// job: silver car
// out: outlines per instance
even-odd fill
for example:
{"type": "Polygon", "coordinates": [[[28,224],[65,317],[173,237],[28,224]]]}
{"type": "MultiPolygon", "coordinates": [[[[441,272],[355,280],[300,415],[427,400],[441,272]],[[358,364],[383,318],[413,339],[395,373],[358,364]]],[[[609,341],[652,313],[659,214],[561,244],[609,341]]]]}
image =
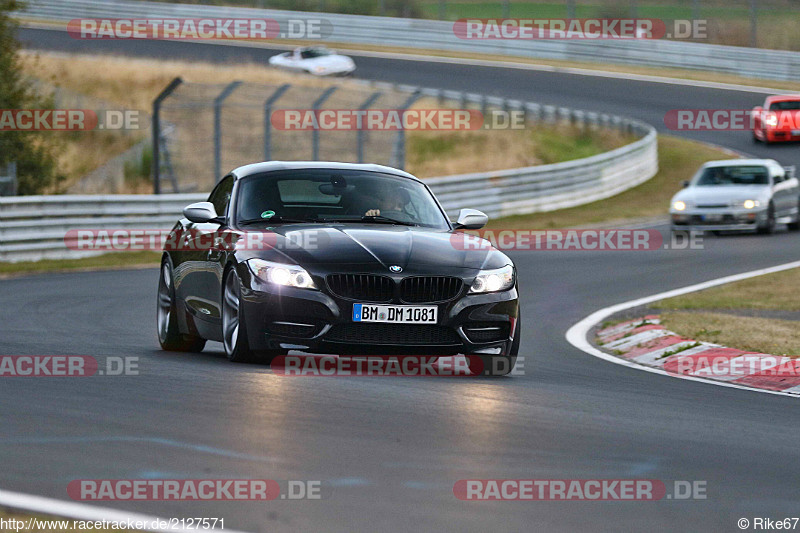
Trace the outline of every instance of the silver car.
{"type": "Polygon", "coordinates": [[[784,167],[773,159],[735,159],[706,162],[689,182],[684,182],[684,188],[673,197],[670,206],[672,231],[700,230],[705,231],[735,231],[748,230],[763,233],[772,233],[777,223],[786,223],[791,231],[800,229],[800,184],[794,174],[794,167],[784,167]]]}

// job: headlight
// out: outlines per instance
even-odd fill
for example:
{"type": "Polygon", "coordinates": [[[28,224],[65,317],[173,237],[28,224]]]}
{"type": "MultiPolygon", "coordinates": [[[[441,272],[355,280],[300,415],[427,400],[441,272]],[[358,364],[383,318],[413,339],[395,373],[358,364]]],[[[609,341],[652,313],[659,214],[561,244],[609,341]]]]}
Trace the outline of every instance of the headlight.
{"type": "Polygon", "coordinates": [[[673,208],[677,211],[682,211],[686,209],[686,205],[685,202],[681,201],[677,201],[673,203],[673,208]]]}
{"type": "Polygon", "coordinates": [[[756,200],[748,200],[750,199],[743,201],[742,206],[746,209],[752,209],[760,206],[760,202],[756,200]]]}
{"type": "Polygon", "coordinates": [[[769,126],[773,127],[777,126],[778,122],[778,118],[776,114],[768,114],[765,118],[765,124],[769,126]]]}
{"type": "Polygon", "coordinates": [[[480,271],[478,275],[475,279],[469,291],[471,294],[497,292],[510,289],[514,284],[514,271],[512,265],[508,265],[499,269],[480,271]]]}
{"type": "Polygon", "coordinates": [[[246,263],[251,272],[262,281],[278,285],[309,289],[317,289],[311,277],[307,271],[299,266],[275,263],[259,259],[249,259],[246,263]]]}

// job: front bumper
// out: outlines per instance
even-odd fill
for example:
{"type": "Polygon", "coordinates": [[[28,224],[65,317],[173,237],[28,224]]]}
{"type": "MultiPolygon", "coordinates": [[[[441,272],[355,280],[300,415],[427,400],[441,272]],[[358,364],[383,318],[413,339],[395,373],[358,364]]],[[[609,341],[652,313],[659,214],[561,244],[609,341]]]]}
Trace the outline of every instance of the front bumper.
{"type": "Polygon", "coordinates": [[[800,141],[800,134],[797,134],[800,130],[780,129],[782,130],[774,129],[767,129],[763,131],[768,142],[781,142],[800,141]]]}
{"type": "Polygon", "coordinates": [[[767,209],[750,210],[730,208],[726,209],[703,210],[695,209],[679,212],[672,210],[670,214],[673,230],[690,231],[753,231],[767,222],[767,209]]]}
{"type": "Polygon", "coordinates": [[[370,323],[352,322],[352,310],[353,302],[322,291],[278,286],[266,283],[245,274],[243,281],[241,305],[250,347],[255,350],[294,349],[316,353],[347,355],[448,355],[481,353],[509,355],[519,313],[518,293],[516,287],[503,292],[468,295],[462,294],[447,302],[418,305],[435,305],[439,308],[437,325],[370,323]]]}

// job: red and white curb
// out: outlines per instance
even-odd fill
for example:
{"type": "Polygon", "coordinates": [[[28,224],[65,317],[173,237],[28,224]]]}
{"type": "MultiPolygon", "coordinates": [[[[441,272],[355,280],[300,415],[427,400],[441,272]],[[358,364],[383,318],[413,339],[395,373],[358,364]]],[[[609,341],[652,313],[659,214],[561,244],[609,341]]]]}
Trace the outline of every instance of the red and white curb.
{"type": "Polygon", "coordinates": [[[657,316],[652,315],[603,329],[598,334],[603,344],[601,349],[594,345],[587,337],[596,326],[617,313],[665,299],[755,277],[800,267],[800,260],[780,265],[720,278],[622,303],[596,311],[571,327],[566,334],[567,341],[583,352],[616,364],[671,377],[770,394],[793,396],[800,395],[800,361],[784,357],[742,351],[684,338],[662,327],[657,316]]]}
{"type": "Polygon", "coordinates": [[[628,321],[600,330],[597,334],[597,342],[603,349],[612,351],[620,357],[645,365],[662,369],[670,373],[695,376],[787,393],[800,394],[800,360],[787,357],[745,351],[685,338],[668,330],[661,324],[658,316],[650,315],[645,317],[628,321]]]}

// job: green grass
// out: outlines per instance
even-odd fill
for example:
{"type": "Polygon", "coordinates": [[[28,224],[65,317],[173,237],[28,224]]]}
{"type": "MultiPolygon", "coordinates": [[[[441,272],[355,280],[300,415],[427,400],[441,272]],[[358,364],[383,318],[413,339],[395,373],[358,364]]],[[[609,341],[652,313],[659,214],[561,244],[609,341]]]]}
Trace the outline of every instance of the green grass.
{"type": "Polygon", "coordinates": [[[662,323],[669,330],[691,339],[708,342],[742,350],[777,355],[800,356],[800,329],[797,321],[737,316],[723,313],[703,312],[671,311],[661,315],[662,323]]]}
{"type": "Polygon", "coordinates": [[[667,215],[671,196],[681,188],[681,182],[691,177],[700,165],[709,160],[730,158],[730,154],[721,150],[682,139],[660,135],[659,140],[659,171],[655,177],[638,186],[613,197],[577,207],[543,213],[506,217],[490,221],[489,228],[518,229],[541,229],[579,227],[583,225],[603,223],[626,219],[667,215]]]}
{"type": "Polygon", "coordinates": [[[657,302],[652,306],[670,310],[693,309],[746,309],[767,310],[800,311],[800,300],[797,296],[800,286],[800,268],[785,271],[749,279],[657,302]]]}
{"type": "Polygon", "coordinates": [[[159,266],[161,254],[157,252],[147,251],[135,251],[133,252],[118,252],[77,259],[61,259],[19,262],[13,263],[0,262],[0,277],[8,277],[33,273],[87,269],[93,270],[142,266],[159,266]]]}

